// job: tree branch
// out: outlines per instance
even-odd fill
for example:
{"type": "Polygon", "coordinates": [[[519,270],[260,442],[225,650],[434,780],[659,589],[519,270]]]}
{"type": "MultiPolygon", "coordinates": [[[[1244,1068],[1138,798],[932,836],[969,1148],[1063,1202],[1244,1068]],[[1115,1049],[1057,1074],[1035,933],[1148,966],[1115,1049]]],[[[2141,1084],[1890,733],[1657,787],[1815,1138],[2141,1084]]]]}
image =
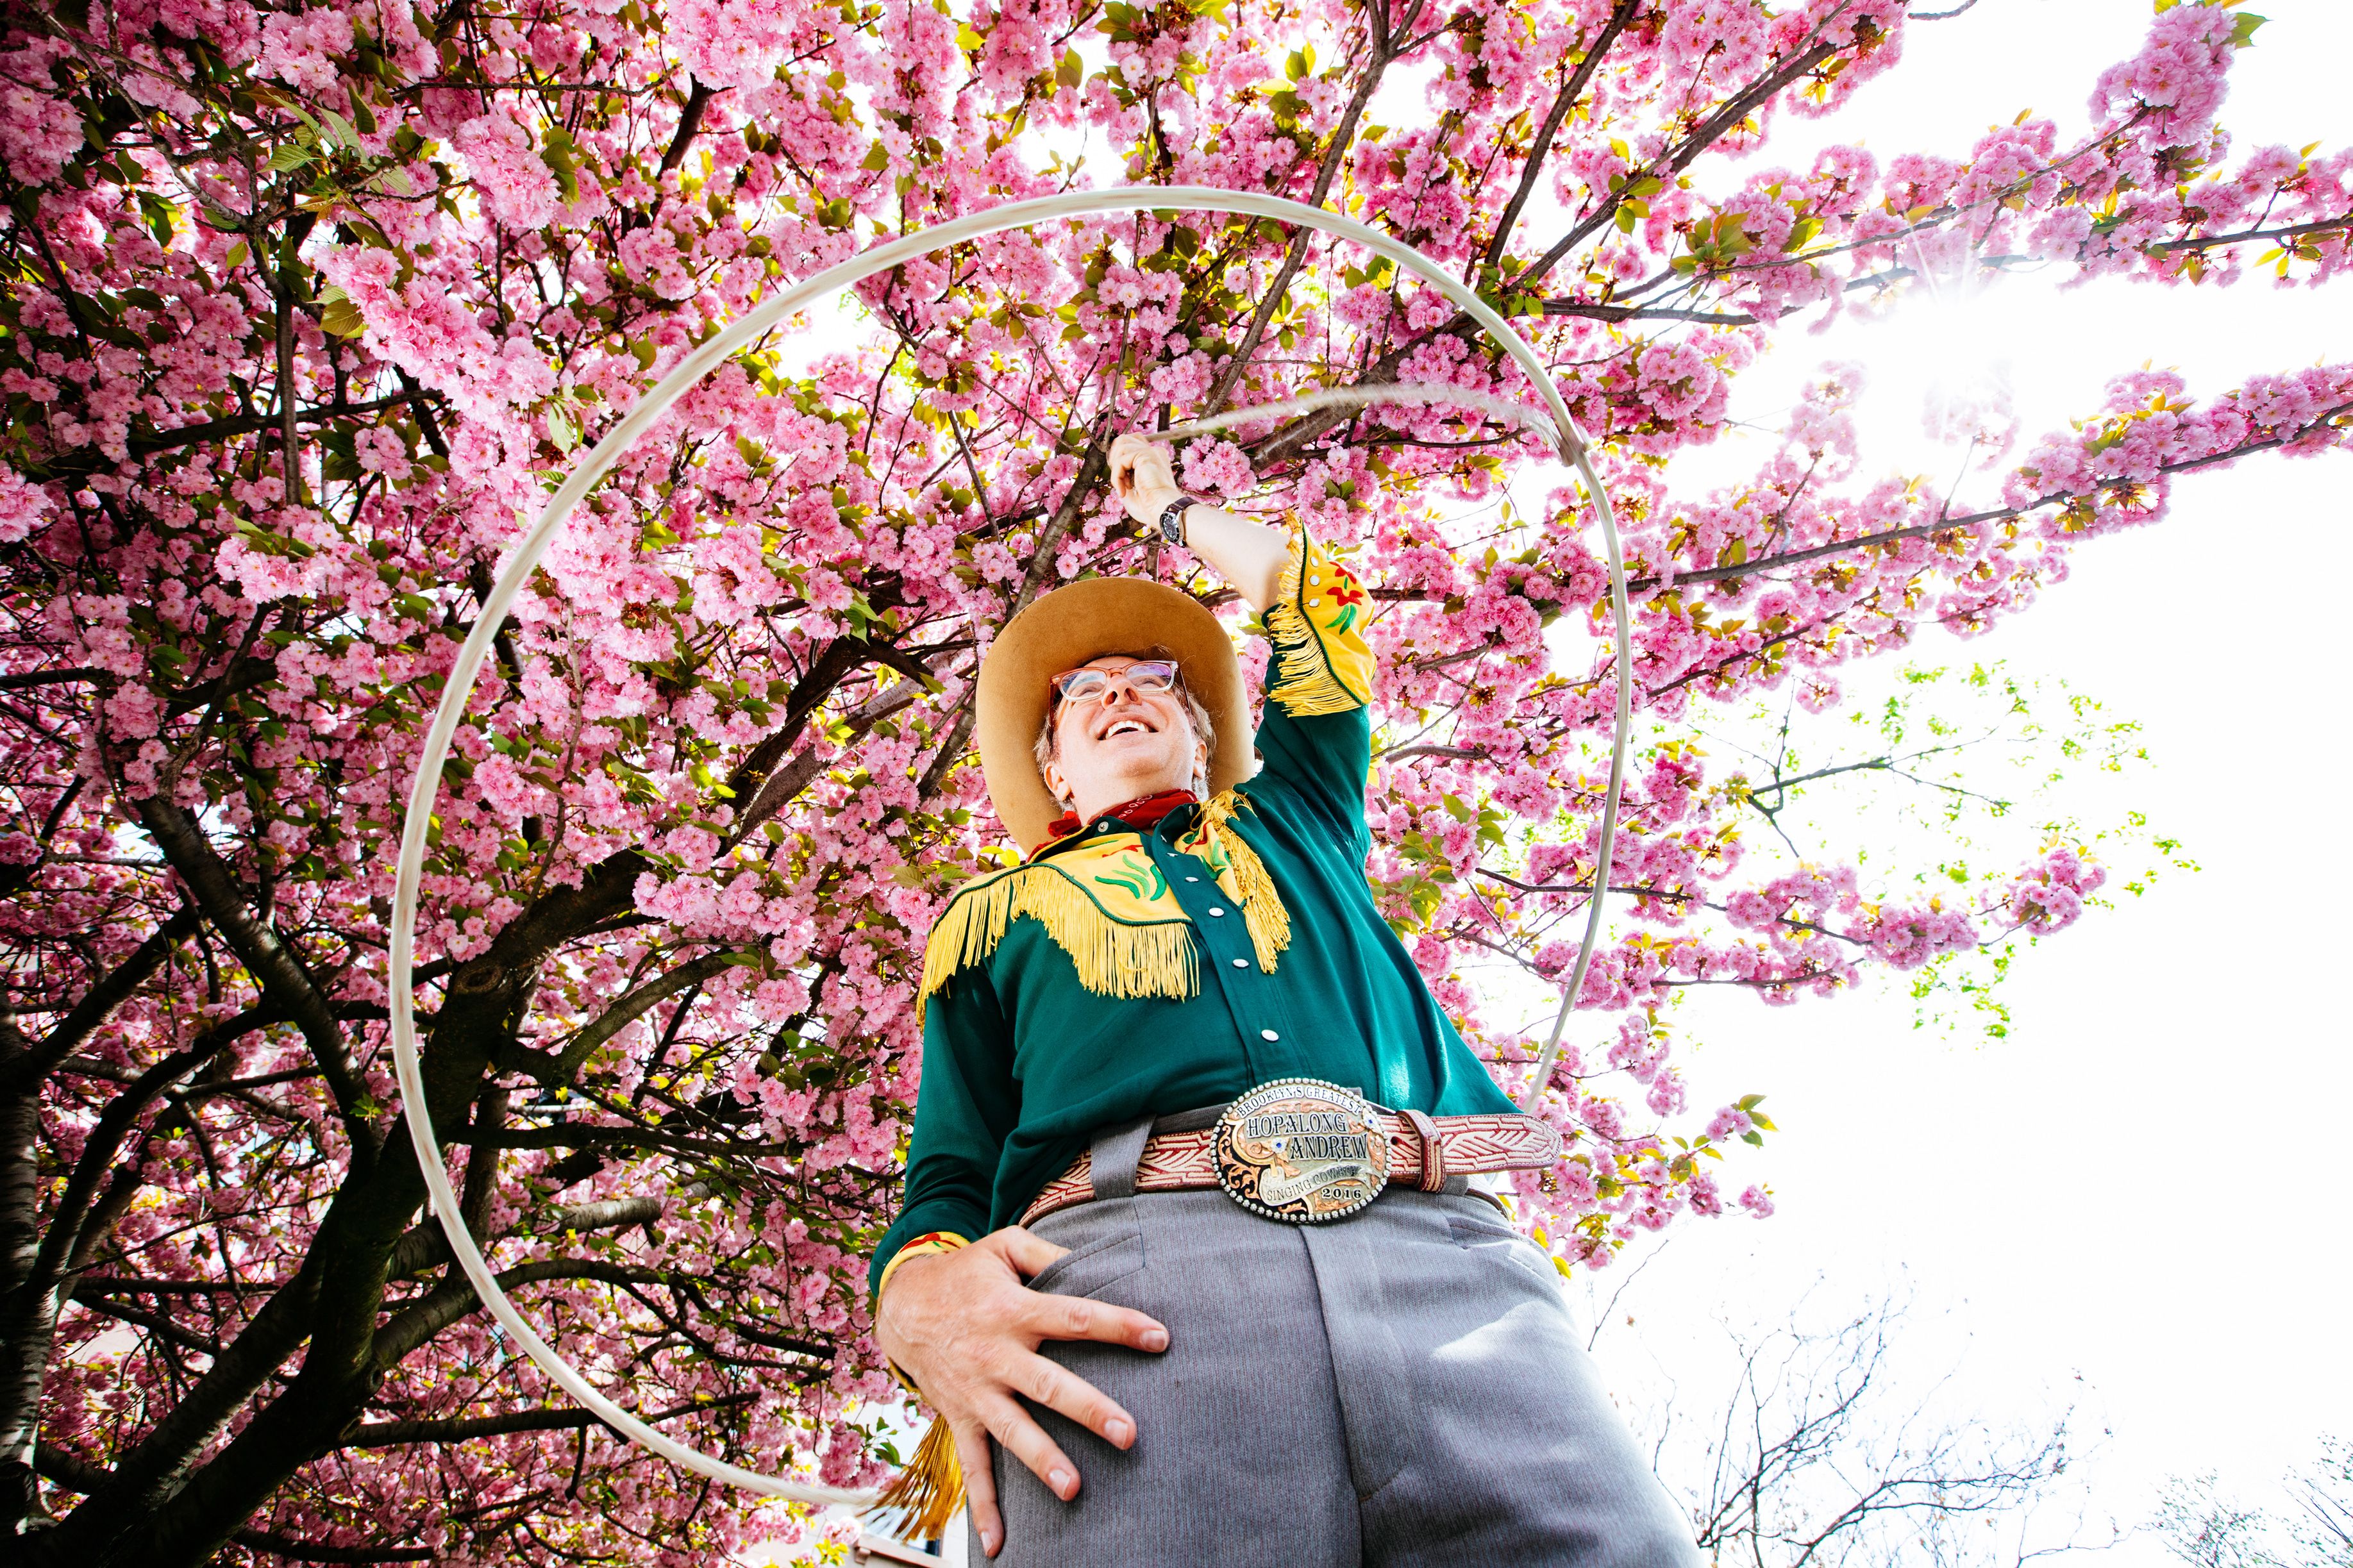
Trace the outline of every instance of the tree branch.
{"type": "Polygon", "coordinates": [[[1522,211],[1540,180],[1556,132],[1615,41],[1638,11],[1641,0],[1620,0],[1562,88],[1531,147],[1516,189],[1498,220],[1483,259],[1488,267],[1499,265],[1522,211]]]}
{"type": "Polygon", "coordinates": [[[551,1088],[568,1085],[595,1050],[663,998],[718,974],[737,963],[739,951],[732,950],[705,955],[676,967],[612,1003],[596,1020],[581,1029],[552,1060],[535,1052],[522,1053],[525,1068],[537,1080],[551,1088]]]}
{"type": "Polygon", "coordinates": [[[189,888],[197,905],[273,1001],[301,1031],[337,1103],[356,1163],[373,1162],[380,1142],[362,1107],[365,1095],[345,1051],[343,1026],[331,1002],[318,987],[297,955],[281,942],[269,923],[252,913],[243,890],[187,812],[159,795],[136,803],[142,822],[189,888]]]}
{"type": "MultiPolygon", "coordinates": [[[[283,430],[284,418],[274,413],[217,419],[161,430],[132,431],[126,438],[126,446],[133,460],[186,446],[224,441],[246,435],[283,430]]],[[[310,424],[382,412],[418,399],[438,395],[419,387],[410,391],[360,404],[339,403],[294,411],[290,419],[310,424]]],[[[112,463],[94,447],[83,447],[40,464],[24,465],[23,473],[38,482],[93,472],[112,463]]]]}
{"type": "MultiPolygon", "coordinates": [[[[1292,280],[1303,261],[1307,247],[1315,231],[1303,225],[1295,231],[1278,273],[1265,292],[1233,356],[1201,407],[1204,414],[1214,414],[1222,408],[1244,374],[1275,311],[1281,307],[1292,280]]],[[[1377,87],[1390,58],[1385,46],[1376,43],[1367,66],[1345,108],[1322,161],[1306,205],[1320,208],[1352,142],[1362,111],[1377,87]]],[[[1388,0],[1370,0],[1374,6],[1387,5],[1388,0]]]]}
{"type": "Polygon", "coordinates": [[[699,129],[713,93],[711,88],[690,78],[691,90],[682,109],[672,138],[659,165],[658,176],[673,172],[683,161],[699,129]]]}
{"type": "MultiPolygon", "coordinates": [[[[2025,503],[1892,530],[1726,565],[1675,572],[1674,583],[1730,581],[1759,572],[1905,540],[1928,537],[1983,523],[2006,521],[2045,508],[2084,499],[2077,491],[2052,492],[2025,503]]],[[[2188,473],[2284,446],[2353,413],[2353,403],[2338,405],[2295,429],[2196,458],[2158,465],[2160,475],[2188,473]]],[[[1656,575],[1629,579],[1629,592],[1658,588],[1664,579],[1656,575]]],[[[2139,481],[2120,478],[2095,483],[2094,490],[2139,481]]]]}
{"type": "MultiPolygon", "coordinates": [[[[334,1446],[340,1448],[376,1448],[427,1443],[453,1443],[486,1436],[533,1431],[559,1431],[604,1425],[600,1418],[586,1410],[537,1409],[478,1417],[372,1423],[359,1426],[334,1446]]],[[[747,1392],[681,1405],[638,1417],[649,1425],[692,1414],[736,1408],[757,1402],[759,1394],[747,1392]]]]}
{"type": "MultiPolygon", "coordinates": [[[[462,1279],[439,1287],[396,1315],[375,1334],[373,1352],[376,1367],[386,1371],[445,1328],[471,1314],[480,1305],[471,1285],[462,1279]]],[[[619,1285],[668,1283],[668,1276],[659,1271],[594,1258],[553,1258],[522,1263],[492,1276],[502,1291],[512,1291],[524,1284],[560,1279],[587,1279],[619,1285]]]]}
{"type": "Polygon", "coordinates": [[[2256,239],[2280,240],[2301,237],[2308,235],[2346,231],[2353,226],[2353,213],[2328,219],[2273,228],[2256,228],[2228,234],[2173,241],[2153,241],[2146,248],[2154,255],[2183,250],[2199,250],[2256,239]]]}
{"type": "MultiPolygon", "coordinates": [[[[649,1195],[631,1198],[598,1201],[557,1210],[539,1234],[579,1233],[649,1223],[660,1218],[664,1211],[663,1200],[649,1195]]],[[[430,1220],[406,1232],[396,1245],[388,1267],[389,1279],[410,1278],[450,1262],[453,1256],[437,1220],[430,1220]]]]}
{"type": "MultiPolygon", "coordinates": [[[[1838,52],[1835,45],[1824,41],[1803,50],[1779,70],[1760,79],[1727,101],[1675,149],[1662,165],[1653,165],[1668,175],[1679,175],[1711,145],[1748,117],[1761,104],[1838,52]]],[[[1623,194],[1608,198],[1595,213],[1569,232],[1532,266],[1508,281],[1505,288],[1523,293],[1577,245],[1613,220],[1625,198],[1623,194]]]]}
{"type": "Polygon", "coordinates": [[[27,1093],[62,1062],[142,986],[148,983],[177,947],[196,932],[196,911],[185,903],[83,995],[81,1001],[28,1050],[0,1067],[0,1097],[27,1093]]]}
{"type": "Polygon", "coordinates": [[[205,1030],[190,1045],[160,1059],[105,1107],[85,1141],[73,1170],[51,1209],[47,1229],[32,1278],[35,1289],[43,1289],[62,1276],[79,1242],[85,1208],[121,1144],[142,1111],[176,1079],[206,1062],[241,1037],[280,1018],[277,1008],[267,1003],[205,1030]]]}
{"type": "MultiPolygon", "coordinates": [[[[336,1563],[362,1563],[429,1561],[436,1553],[429,1549],[337,1547],[307,1542],[250,1528],[236,1531],[231,1538],[238,1544],[298,1561],[336,1563]]],[[[111,1478],[113,1473],[45,1442],[37,1448],[37,1464],[39,1476],[63,1489],[85,1496],[96,1493],[111,1478]]]]}
{"type": "Polygon", "coordinates": [[[53,670],[38,670],[0,675],[0,689],[16,689],[51,684],[62,684],[89,680],[101,677],[105,672],[90,668],[74,668],[53,670]]]}

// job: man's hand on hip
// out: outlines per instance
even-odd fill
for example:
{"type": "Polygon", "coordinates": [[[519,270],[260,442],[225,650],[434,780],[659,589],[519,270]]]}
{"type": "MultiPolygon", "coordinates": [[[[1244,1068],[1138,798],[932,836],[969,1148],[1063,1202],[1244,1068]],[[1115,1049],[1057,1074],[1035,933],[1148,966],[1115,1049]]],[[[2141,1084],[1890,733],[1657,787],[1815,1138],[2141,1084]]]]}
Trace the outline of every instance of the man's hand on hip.
{"type": "Polygon", "coordinates": [[[1003,1538],[987,1439],[992,1436],[1067,1502],[1081,1487],[1077,1468],[1019,1403],[1023,1397],[1060,1413],[1124,1450],[1136,1439],[1134,1419],[1113,1400],[1036,1352],[1046,1340],[1092,1340],[1158,1352],[1169,1343],[1166,1328],[1144,1313],[1081,1298],[1035,1292],[1023,1284],[1068,1250],[1011,1226],[959,1250],[909,1259],[892,1275],[878,1306],[875,1338],[885,1353],[914,1381],[955,1436],[975,1527],[987,1555],[996,1556],[1003,1538]]]}

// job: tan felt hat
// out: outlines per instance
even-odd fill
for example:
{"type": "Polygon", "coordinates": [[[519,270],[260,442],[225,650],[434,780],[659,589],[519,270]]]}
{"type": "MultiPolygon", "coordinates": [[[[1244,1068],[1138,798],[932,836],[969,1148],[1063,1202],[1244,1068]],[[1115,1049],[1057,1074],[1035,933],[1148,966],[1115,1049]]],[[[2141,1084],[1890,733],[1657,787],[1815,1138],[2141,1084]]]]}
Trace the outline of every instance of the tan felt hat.
{"type": "Polygon", "coordinates": [[[1185,687],[1208,710],[1216,733],[1208,768],[1212,794],[1241,782],[1255,771],[1250,709],[1240,663],[1225,628],[1207,608],[1175,588],[1140,578],[1104,577],[1082,580],[1048,593],[1016,617],[996,639],[981,667],[976,700],[976,732],[987,787],[998,816],[1027,851],[1047,840],[1050,825],[1062,812],[1038,772],[1033,747],[1051,702],[1050,678],[1097,658],[1166,647],[1178,660],[1185,687]]]}

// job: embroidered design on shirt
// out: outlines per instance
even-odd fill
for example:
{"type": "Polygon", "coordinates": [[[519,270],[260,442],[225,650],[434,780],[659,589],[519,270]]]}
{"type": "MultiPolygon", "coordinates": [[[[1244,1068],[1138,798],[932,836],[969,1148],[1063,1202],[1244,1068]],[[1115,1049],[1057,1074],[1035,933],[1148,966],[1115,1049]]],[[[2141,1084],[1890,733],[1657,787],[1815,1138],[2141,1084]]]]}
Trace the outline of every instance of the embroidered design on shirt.
{"type": "Polygon", "coordinates": [[[1303,534],[1294,542],[1275,599],[1264,615],[1281,677],[1268,695],[1293,717],[1303,718],[1345,712],[1366,705],[1372,691],[1373,655],[1356,625],[1367,597],[1355,575],[1303,534]]]}

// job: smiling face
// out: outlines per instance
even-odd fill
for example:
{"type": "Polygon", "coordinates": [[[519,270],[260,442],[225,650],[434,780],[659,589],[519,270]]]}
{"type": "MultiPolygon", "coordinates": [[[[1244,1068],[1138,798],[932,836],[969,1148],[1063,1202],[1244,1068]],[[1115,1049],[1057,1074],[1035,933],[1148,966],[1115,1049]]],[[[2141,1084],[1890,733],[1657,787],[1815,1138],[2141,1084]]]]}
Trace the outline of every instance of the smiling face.
{"type": "MultiPolygon", "coordinates": [[[[1190,700],[1181,687],[1160,692],[1140,691],[1125,679],[1113,679],[1099,701],[1061,701],[1049,721],[1051,747],[1040,760],[1040,774],[1055,798],[1085,820],[1125,802],[1166,790],[1198,786],[1207,771],[1208,745],[1193,722],[1190,700]]],[[[1106,655],[1083,667],[1120,676],[1139,658],[1124,655],[1106,655]]]]}

